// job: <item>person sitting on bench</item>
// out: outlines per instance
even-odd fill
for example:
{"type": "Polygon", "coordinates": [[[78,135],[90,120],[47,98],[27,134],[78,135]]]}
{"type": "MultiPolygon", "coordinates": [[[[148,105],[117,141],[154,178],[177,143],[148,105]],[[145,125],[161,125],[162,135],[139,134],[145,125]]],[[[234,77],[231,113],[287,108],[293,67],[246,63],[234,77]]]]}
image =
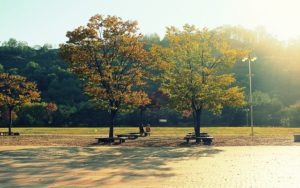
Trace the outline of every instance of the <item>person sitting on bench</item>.
{"type": "Polygon", "coordinates": [[[150,136],[150,130],[151,132],[150,125],[151,124],[147,124],[146,127],[146,136],[150,136]]]}

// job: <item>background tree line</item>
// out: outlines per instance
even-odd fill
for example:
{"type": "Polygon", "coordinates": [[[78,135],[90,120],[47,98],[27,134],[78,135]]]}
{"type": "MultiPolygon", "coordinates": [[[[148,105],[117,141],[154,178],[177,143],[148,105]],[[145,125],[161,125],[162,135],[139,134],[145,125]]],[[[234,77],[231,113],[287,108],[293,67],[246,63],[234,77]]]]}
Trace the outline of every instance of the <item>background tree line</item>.
{"type": "MultiPolygon", "coordinates": [[[[59,57],[59,49],[52,49],[51,45],[47,44],[40,46],[30,47],[24,42],[13,39],[1,43],[0,52],[0,71],[12,74],[16,74],[24,76],[30,81],[36,82],[38,90],[41,92],[41,102],[25,106],[17,110],[14,116],[17,125],[47,126],[59,126],[104,125],[110,121],[108,112],[103,110],[95,109],[90,102],[88,97],[83,92],[83,87],[82,82],[69,70],[68,65],[59,57]]],[[[298,39],[285,43],[279,41],[266,32],[262,27],[255,30],[250,30],[240,27],[223,26],[213,30],[223,33],[226,38],[234,48],[249,49],[258,57],[258,60],[252,64],[253,70],[254,110],[254,122],[256,125],[291,126],[296,126],[300,124],[300,103],[299,99],[300,93],[300,84],[297,78],[300,72],[300,39],[298,39]]],[[[149,96],[153,96],[156,101],[155,107],[145,108],[144,119],[147,123],[157,125],[191,125],[193,122],[192,118],[173,110],[165,104],[166,98],[157,94],[158,86],[156,82],[149,82],[146,91],[149,96]],[[168,123],[159,123],[159,119],[167,119],[168,123]]],[[[222,114],[216,115],[206,110],[203,111],[203,117],[202,122],[204,125],[225,126],[239,126],[247,124],[245,107],[243,108],[224,107],[222,114]]],[[[245,87],[245,94],[248,95],[248,69],[247,64],[240,61],[235,64],[231,72],[234,72],[238,87],[245,87]]],[[[133,112],[122,112],[117,117],[118,124],[125,125],[138,125],[140,109],[138,109],[133,112]]],[[[165,36],[162,40],[157,34],[145,35],[141,40],[145,43],[144,49],[149,51],[152,45],[168,46],[168,42],[165,36]]],[[[7,110],[1,106],[1,125],[7,124],[8,119],[7,110]]]]}

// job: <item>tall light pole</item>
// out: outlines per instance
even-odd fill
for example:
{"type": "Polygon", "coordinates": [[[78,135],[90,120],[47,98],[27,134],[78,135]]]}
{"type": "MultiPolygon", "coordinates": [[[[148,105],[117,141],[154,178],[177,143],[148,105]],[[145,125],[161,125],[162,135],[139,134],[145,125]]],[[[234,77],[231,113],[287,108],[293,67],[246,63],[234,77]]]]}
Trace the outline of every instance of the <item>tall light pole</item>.
{"type": "Polygon", "coordinates": [[[252,77],[251,66],[251,62],[253,62],[258,58],[254,57],[251,57],[250,55],[247,57],[243,58],[242,62],[248,61],[249,71],[249,94],[250,110],[250,115],[251,131],[251,136],[254,136],[253,125],[253,106],[252,89],[252,77]]]}
{"type": "Polygon", "coordinates": [[[243,110],[244,111],[246,112],[246,125],[248,128],[249,124],[249,111],[250,111],[248,107],[243,110]]]}

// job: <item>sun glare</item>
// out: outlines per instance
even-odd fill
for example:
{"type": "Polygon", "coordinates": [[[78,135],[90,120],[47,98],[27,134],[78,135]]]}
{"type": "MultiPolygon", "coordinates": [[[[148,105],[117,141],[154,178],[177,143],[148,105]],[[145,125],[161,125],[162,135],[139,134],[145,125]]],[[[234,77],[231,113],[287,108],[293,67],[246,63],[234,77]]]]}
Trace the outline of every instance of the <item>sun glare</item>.
{"type": "Polygon", "coordinates": [[[266,28],[266,30],[281,40],[286,40],[297,37],[300,33],[300,26],[298,23],[298,18],[300,17],[300,13],[299,9],[300,5],[300,1],[294,0],[285,0],[287,1],[280,0],[276,0],[270,1],[272,0],[261,1],[257,0],[252,2],[247,6],[246,10],[248,10],[246,15],[244,11],[244,16],[248,17],[250,24],[256,25],[260,25],[266,28]]]}

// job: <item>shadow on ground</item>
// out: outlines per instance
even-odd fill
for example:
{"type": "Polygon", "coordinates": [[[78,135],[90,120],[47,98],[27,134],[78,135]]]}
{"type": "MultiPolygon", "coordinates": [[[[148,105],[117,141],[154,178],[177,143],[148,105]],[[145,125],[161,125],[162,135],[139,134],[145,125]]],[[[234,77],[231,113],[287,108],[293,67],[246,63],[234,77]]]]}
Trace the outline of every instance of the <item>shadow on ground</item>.
{"type": "Polygon", "coordinates": [[[34,187],[49,186],[53,187],[58,186],[90,186],[109,185],[111,180],[124,182],[129,181],[152,177],[170,177],[176,175],[170,172],[171,169],[166,164],[170,162],[176,162],[192,158],[211,157],[221,152],[221,150],[208,147],[196,148],[160,147],[128,147],[124,148],[118,147],[38,147],[36,148],[28,148],[13,150],[4,150],[0,151],[0,177],[1,187],[34,187]]]}

